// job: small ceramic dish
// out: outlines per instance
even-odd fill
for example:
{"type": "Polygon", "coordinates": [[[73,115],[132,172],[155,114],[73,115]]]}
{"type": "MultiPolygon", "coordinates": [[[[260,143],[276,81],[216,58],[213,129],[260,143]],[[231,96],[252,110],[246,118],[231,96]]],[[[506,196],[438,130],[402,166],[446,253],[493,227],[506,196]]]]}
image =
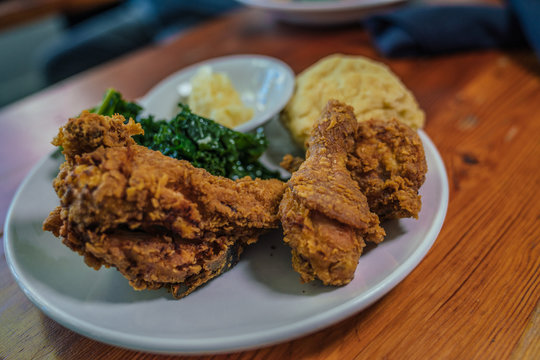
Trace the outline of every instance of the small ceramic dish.
{"type": "Polygon", "coordinates": [[[254,114],[250,120],[234,128],[235,131],[248,132],[264,124],[278,114],[288,102],[293,92],[295,76],[291,68],[283,62],[275,58],[259,55],[235,55],[211,59],[189,66],[167,77],[150,90],[139,102],[145,108],[145,113],[154,115],[158,119],[170,119],[178,113],[178,102],[186,102],[191,88],[190,81],[200,67],[209,66],[215,72],[221,72],[227,75],[246,106],[253,108],[254,114]]]}

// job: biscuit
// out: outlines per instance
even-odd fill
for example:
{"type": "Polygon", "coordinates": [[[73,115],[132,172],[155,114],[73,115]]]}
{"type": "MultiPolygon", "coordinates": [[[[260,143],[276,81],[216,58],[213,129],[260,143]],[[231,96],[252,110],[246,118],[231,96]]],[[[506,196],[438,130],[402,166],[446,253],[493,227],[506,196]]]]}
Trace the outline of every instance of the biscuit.
{"type": "Polygon", "coordinates": [[[407,89],[396,75],[386,65],[361,56],[351,56],[339,54],[334,54],[320,60],[305,70],[297,76],[295,91],[291,99],[281,114],[281,118],[284,124],[288,128],[296,142],[303,146],[308,138],[313,124],[319,115],[321,110],[331,98],[353,106],[358,121],[373,119],[386,120],[395,119],[408,125],[414,129],[423,127],[425,120],[425,116],[411,92],[407,89]]]}

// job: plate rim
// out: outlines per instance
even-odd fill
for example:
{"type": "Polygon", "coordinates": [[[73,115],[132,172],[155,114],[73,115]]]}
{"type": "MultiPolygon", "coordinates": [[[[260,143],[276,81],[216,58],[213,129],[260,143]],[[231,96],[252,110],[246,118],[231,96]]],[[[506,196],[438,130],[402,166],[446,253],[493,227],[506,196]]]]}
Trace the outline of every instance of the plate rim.
{"type": "Polygon", "coordinates": [[[4,226],[4,248],[7,264],[18,285],[31,302],[49,317],[63,326],[79,334],[104,343],[132,350],[149,351],[155,353],[193,355],[216,354],[255,349],[295,339],[328,327],[365,309],[381,298],[410,274],[423,259],[431,248],[438,236],[443,225],[449,203],[449,190],[447,173],[441,155],[428,135],[421,129],[417,131],[425,147],[430,149],[442,187],[441,202],[438,206],[436,215],[428,230],[424,241],[413,251],[411,255],[376,285],[362,294],[346,301],[335,307],[295,323],[249,334],[217,337],[211,341],[194,339],[152,338],[145,336],[129,334],[114,330],[100,328],[86,321],[82,321],[64,312],[36,293],[31,290],[19,270],[19,266],[15,262],[13,254],[11,235],[12,220],[17,202],[27,185],[49,158],[52,152],[45,156],[35,165],[18,187],[9,207],[4,226]]]}

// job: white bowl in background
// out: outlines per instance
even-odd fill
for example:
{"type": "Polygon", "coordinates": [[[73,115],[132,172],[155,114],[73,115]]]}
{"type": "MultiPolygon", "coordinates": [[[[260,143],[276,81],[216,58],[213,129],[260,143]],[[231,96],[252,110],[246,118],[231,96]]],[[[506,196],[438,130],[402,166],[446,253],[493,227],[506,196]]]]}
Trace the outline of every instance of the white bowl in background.
{"type": "Polygon", "coordinates": [[[300,25],[333,25],[351,23],[378,12],[387,11],[403,4],[407,0],[329,0],[323,1],[319,0],[313,1],[273,0],[236,0],[239,2],[251,7],[268,12],[279,20],[300,25]]]}

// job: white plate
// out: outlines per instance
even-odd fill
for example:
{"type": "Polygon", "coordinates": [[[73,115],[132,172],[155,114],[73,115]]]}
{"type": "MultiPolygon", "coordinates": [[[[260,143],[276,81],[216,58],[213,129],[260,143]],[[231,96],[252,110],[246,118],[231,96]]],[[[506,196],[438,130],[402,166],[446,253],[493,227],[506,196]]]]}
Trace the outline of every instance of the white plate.
{"type": "Polygon", "coordinates": [[[397,6],[407,0],[329,0],[325,1],[317,0],[310,1],[278,0],[236,0],[246,5],[266,11],[267,11],[280,20],[292,23],[311,25],[334,25],[358,21],[367,16],[374,13],[388,10],[397,6]]]}
{"type": "Polygon", "coordinates": [[[154,115],[159,119],[172,119],[178,112],[178,102],[188,95],[190,90],[190,80],[201,66],[210,66],[214,72],[221,72],[227,74],[243,102],[247,106],[253,108],[254,114],[251,120],[234,128],[237,131],[245,132],[250,131],[262,125],[271,119],[281,111],[292,95],[294,88],[295,76],[291,68],[285,63],[275,58],[259,55],[233,55],[207,60],[187,67],[167,77],[150,90],[139,102],[144,108],[145,113],[154,115]]]}
{"type": "Polygon", "coordinates": [[[315,331],[335,323],[364,309],[384,295],[409,274],[427,253],[439,233],[446,213],[448,198],[448,183],[443,163],[434,145],[421,130],[420,135],[424,143],[429,170],[422,189],[423,205],[418,220],[407,219],[383,224],[388,234],[384,242],[366,252],[361,258],[353,281],[345,287],[325,287],[317,283],[301,285],[298,274],[291,267],[289,248],[282,243],[280,232],[275,232],[262,237],[259,242],[248,248],[237,266],[181,300],[174,300],[165,290],[135,292],[115,269],[93,270],[85,265],[81,257],[64,246],[58,238],[42,230],[42,222],[59,202],[50,184],[57,171],[59,161],[49,156],[36,166],[19,188],[9,210],[4,233],[6,258],[16,281],[31,301],[48,316],[74,331],[99,341],[128,348],[154,352],[190,354],[229,352],[254,348],[289,340],[315,331]]]}

